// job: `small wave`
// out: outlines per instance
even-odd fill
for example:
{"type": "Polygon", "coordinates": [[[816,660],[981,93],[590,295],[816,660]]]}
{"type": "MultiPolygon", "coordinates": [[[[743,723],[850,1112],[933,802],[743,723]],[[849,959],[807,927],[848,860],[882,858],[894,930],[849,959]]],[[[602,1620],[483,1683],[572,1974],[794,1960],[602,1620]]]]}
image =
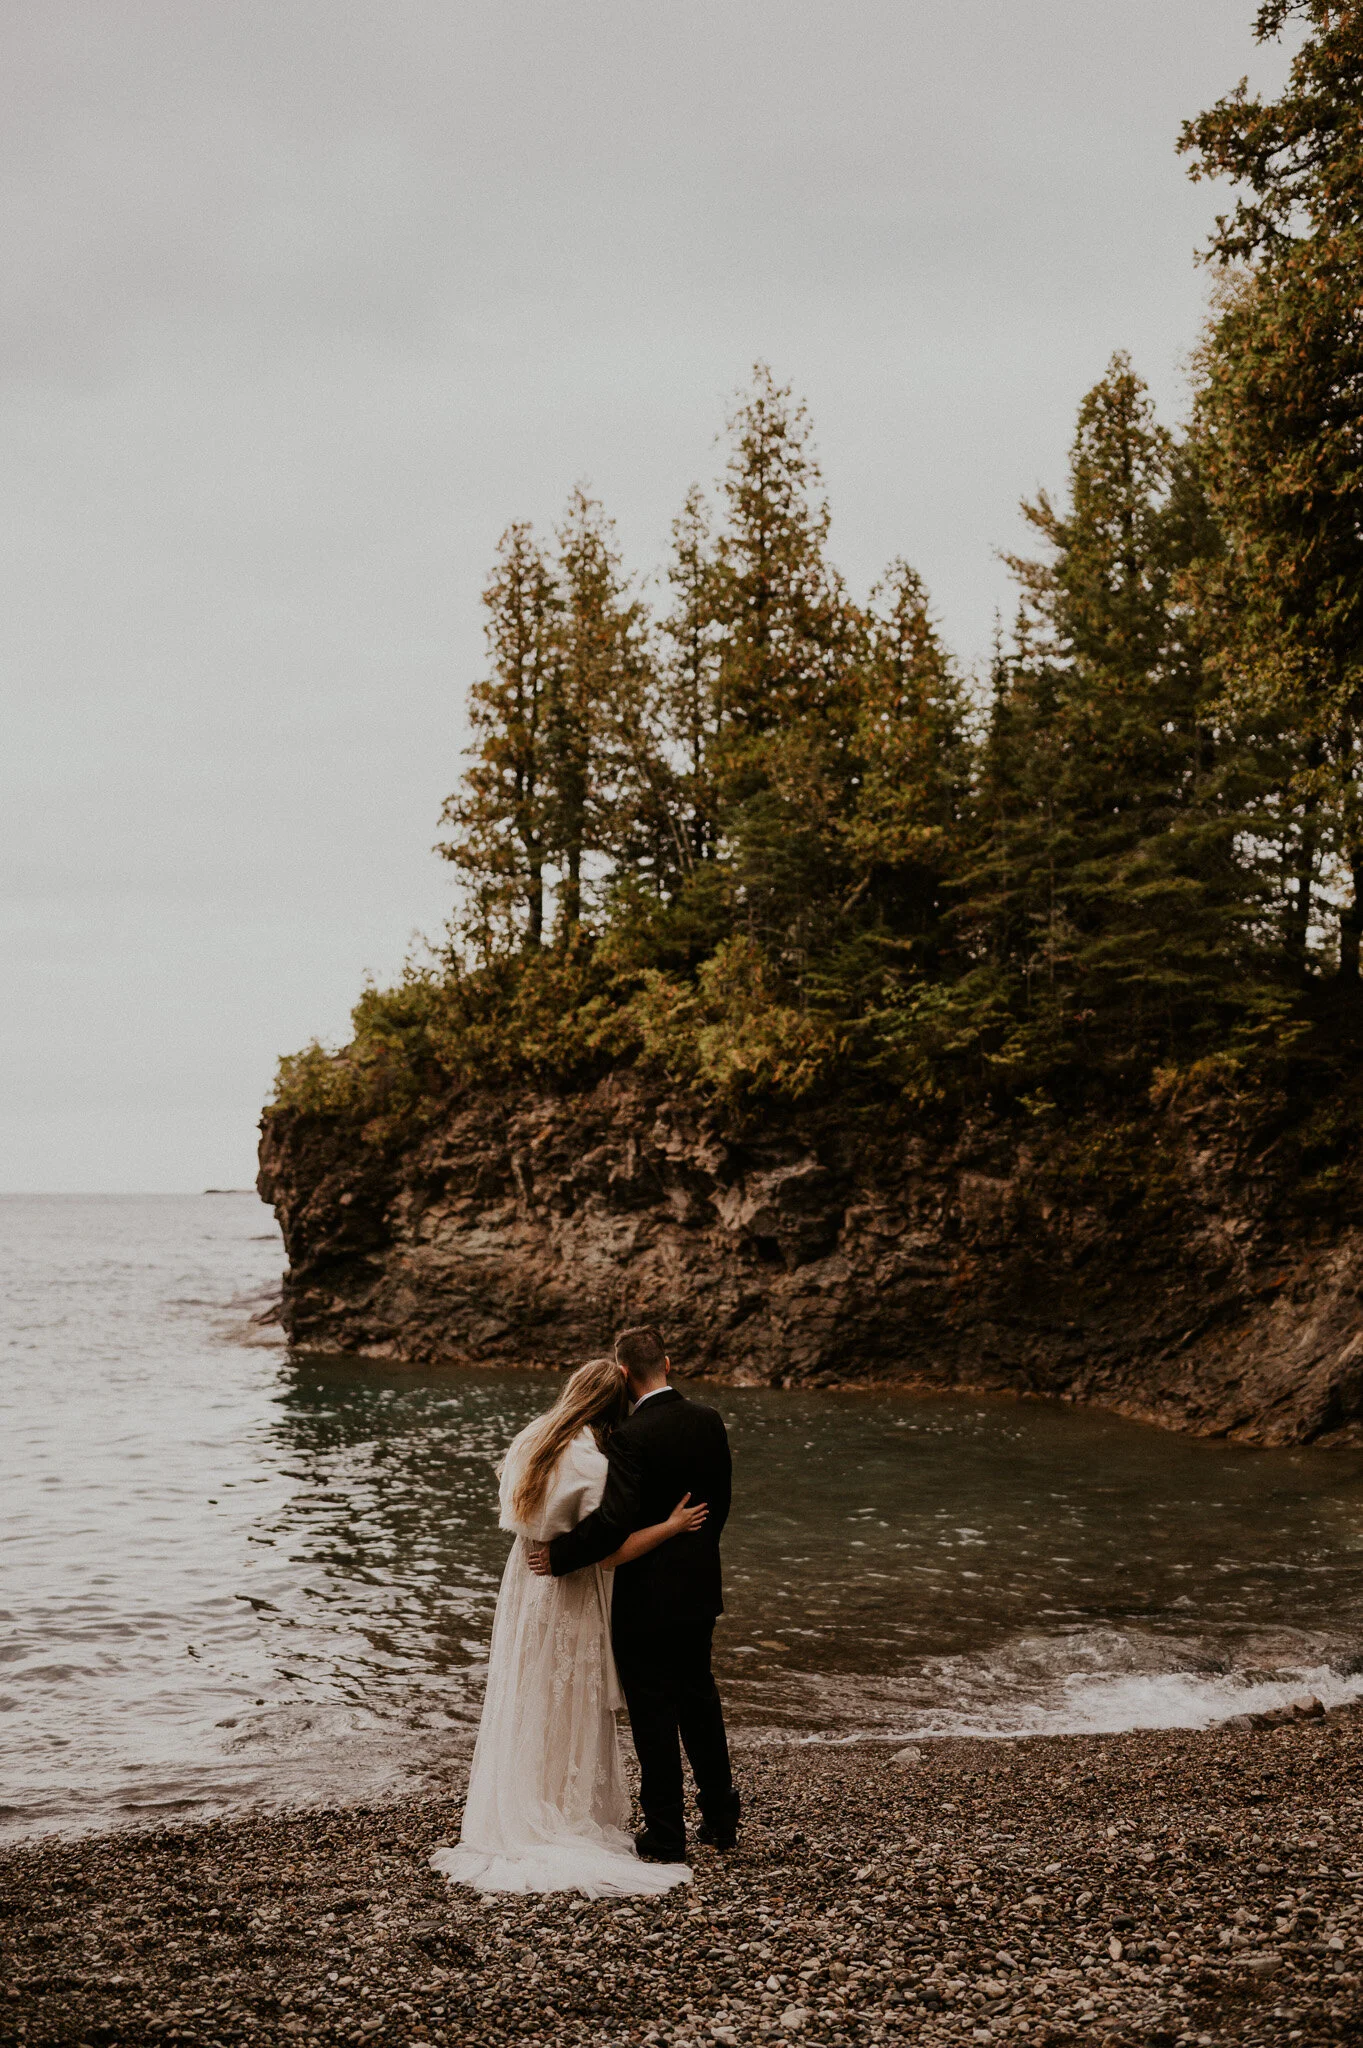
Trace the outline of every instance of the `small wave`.
{"type": "Polygon", "coordinates": [[[1027,1736],[1115,1734],[1140,1729],[1200,1729],[1239,1715],[1279,1709],[1308,1694],[1328,1708],[1363,1699],[1363,1672],[1353,1646],[1324,1640],[1252,1641],[1229,1657],[1213,1643],[1177,1641],[1112,1629],[1087,1631],[1078,1638],[1021,1637],[984,1654],[927,1660],[914,1672],[879,1678],[791,1674],[781,1703],[784,1726],[748,1727],[747,1740],[781,1742],[953,1738],[1014,1739],[1027,1736]]]}
{"type": "Polygon", "coordinates": [[[938,1725],[920,1724],[912,1731],[920,1735],[977,1735],[997,1738],[1033,1734],[1112,1734],[1141,1729],[1201,1729],[1242,1714],[1269,1712],[1307,1694],[1317,1696],[1327,1708],[1363,1698],[1363,1677],[1341,1673],[1328,1664],[1316,1664],[1256,1680],[1235,1674],[1212,1676],[1191,1670],[1159,1673],[1076,1674],[1066,1681],[1060,1699],[1021,1703],[996,1715],[941,1716],[938,1725]]]}

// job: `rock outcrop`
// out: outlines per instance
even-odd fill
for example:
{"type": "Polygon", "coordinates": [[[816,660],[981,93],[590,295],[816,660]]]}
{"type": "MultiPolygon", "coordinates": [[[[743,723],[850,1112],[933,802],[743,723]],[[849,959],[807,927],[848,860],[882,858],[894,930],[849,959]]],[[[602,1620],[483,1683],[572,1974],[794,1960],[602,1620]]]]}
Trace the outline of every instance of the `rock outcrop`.
{"type": "Polygon", "coordinates": [[[259,1189],[279,1214],[290,1262],[281,1314],[291,1342],[304,1349],[390,1360],[562,1365],[599,1351],[622,1318],[660,1320],[686,1370],[736,1382],[797,1385],[872,1382],[1003,1390],[1083,1400],[1182,1429],[1264,1443],[1363,1442],[1363,1220],[1336,1204],[1327,1222],[1292,1198],[1299,1165],[1287,1141],[1240,1130],[1230,1115],[1155,1112],[1117,1129],[1098,1120],[1053,1130],[982,1124],[934,1135],[867,1114],[797,1116],[736,1136],[696,1103],[621,1072],[578,1094],[467,1094],[407,1143],[288,1109],[266,1114],[259,1189]]]}

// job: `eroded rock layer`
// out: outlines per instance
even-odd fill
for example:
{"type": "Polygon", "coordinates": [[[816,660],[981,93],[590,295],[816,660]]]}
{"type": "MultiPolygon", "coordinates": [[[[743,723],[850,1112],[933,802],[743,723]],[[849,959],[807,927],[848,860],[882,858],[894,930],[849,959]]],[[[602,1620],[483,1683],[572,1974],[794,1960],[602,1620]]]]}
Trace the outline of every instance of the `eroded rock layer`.
{"type": "Polygon", "coordinates": [[[321,1117],[271,1111],[262,1130],[260,1190],[280,1216],[290,1263],[281,1312],[290,1341],[305,1349],[394,1360],[564,1366],[601,1349],[622,1318],[660,1320],[685,1370],[743,1383],[890,1382],[1064,1395],[1195,1431],[1267,1443],[1363,1441],[1363,1229],[1334,1194],[1329,1215],[1300,1201],[1301,1157],[1288,1140],[1240,1130],[1231,1116],[1162,1114],[1119,1126],[1099,1119],[1054,1130],[968,1124],[945,1136],[902,1128],[883,1116],[806,1114],[736,1136],[695,1103],[620,1072],[579,1094],[466,1095],[407,1143],[321,1117]]]}

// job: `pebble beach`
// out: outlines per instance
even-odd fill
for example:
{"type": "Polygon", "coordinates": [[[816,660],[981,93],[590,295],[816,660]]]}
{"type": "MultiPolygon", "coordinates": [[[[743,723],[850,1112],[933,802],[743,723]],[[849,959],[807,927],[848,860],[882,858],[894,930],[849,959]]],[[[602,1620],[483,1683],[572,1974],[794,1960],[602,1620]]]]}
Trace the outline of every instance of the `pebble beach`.
{"type": "Polygon", "coordinates": [[[17,1845],[0,1855],[0,2044],[236,2043],[415,2044],[592,2044],[868,2044],[881,2042],[1095,2044],[1334,2043],[1363,2037],[1359,1903],[1363,1874],[1363,1712],[1305,1705],[1276,1724],[1014,1741],[748,1747],[738,1757],[748,1817],[736,1852],[695,1852],[693,1885],[656,1900],[590,1902],[573,1895],[485,1899],[450,1888],[426,1866],[431,1847],[458,1831],[458,1794],[366,1807],[298,1810],[17,1845]]]}

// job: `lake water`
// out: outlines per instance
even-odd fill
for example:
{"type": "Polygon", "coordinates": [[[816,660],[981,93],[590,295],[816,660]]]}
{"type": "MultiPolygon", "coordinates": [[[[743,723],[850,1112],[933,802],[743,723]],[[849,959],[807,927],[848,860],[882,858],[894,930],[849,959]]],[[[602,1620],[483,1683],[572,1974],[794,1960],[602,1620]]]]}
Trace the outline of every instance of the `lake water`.
{"type": "MultiPolygon", "coordinates": [[[[541,1375],[289,1359],[273,1330],[251,1320],[276,1293],[283,1255],[272,1217],[252,1196],[0,1198],[0,1827],[12,1833],[223,1809],[250,1801],[369,1797],[441,1780],[472,1745],[492,1608],[508,1540],[496,1529],[493,1460],[554,1389],[541,1375]]],[[[1181,1439],[1098,1414],[1025,1402],[710,1388],[735,1444],[735,1511],[725,1542],[728,1612],[718,1635],[720,1677],[742,1742],[1191,1725],[1314,1690],[1330,1701],[1363,1694],[1363,1459],[1318,1452],[1260,1452],[1181,1439]]]]}

